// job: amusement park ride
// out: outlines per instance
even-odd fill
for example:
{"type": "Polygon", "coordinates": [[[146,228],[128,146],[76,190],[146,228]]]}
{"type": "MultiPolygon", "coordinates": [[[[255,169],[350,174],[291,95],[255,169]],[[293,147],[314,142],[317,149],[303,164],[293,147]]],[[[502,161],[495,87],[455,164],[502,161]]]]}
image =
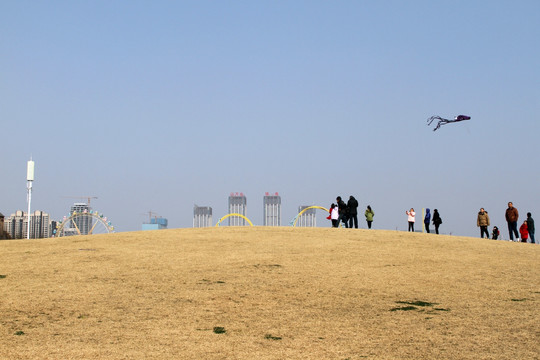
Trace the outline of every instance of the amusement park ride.
{"type": "MultiPolygon", "coordinates": [[[[114,227],[108,219],[97,211],[89,209],[85,209],[81,211],[72,211],[68,216],[64,216],[62,220],[57,224],[57,228],[53,232],[53,236],[58,237],[80,235],[87,235],[102,234],[114,232],[114,227]]],[[[66,198],[71,198],[84,199],[88,201],[87,204],[89,208],[91,199],[98,199],[94,196],[79,197],[63,196],[66,198]]]]}

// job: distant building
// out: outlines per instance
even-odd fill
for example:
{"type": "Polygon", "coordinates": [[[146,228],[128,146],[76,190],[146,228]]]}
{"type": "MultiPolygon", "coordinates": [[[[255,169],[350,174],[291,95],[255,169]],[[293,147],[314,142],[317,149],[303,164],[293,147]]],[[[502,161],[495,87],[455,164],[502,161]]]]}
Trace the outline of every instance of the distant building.
{"type": "Polygon", "coordinates": [[[21,209],[12,214],[4,220],[4,229],[10,239],[19,239],[26,238],[27,224],[27,216],[21,209]]]}
{"type": "MultiPolygon", "coordinates": [[[[228,202],[229,214],[236,213],[241,215],[246,216],[247,200],[243,193],[231,193],[228,202]]],[[[228,218],[229,222],[229,226],[245,226],[246,224],[245,219],[236,216],[232,216],[228,218]]]]}
{"type": "MultiPolygon", "coordinates": [[[[13,239],[26,239],[28,228],[28,217],[26,212],[19,210],[7,218],[4,219],[2,229],[7,233],[7,237],[13,239]]],[[[48,213],[38,210],[31,214],[30,219],[31,223],[30,230],[30,239],[43,238],[49,238],[51,233],[50,222],[50,217],[48,213]]]]}
{"type": "Polygon", "coordinates": [[[50,227],[50,223],[51,223],[49,214],[48,214],[38,210],[31,214],[30,238],[49,238],[51,233],[50,227]]]}
{"type": "Polygon", "coordinates": [[[277,192],[273,195],[269,195],[269,193],[266,193],[263,199],[263,210],[264,226],[281,226],[281,198],[277,192]]]}
{"type": "MultiPolygon", "coordinates": [[[[305,211],[302,215],[298,217],[296,224],[297,227],[316,227],[316,210],[314,207],[313,209],[309,209],[305,211]]],[[[298,211],[298,213],[311,206],[309,205],[306,206],[299,206],[298,211]]]]}
{"type": "MultiPolygon", "coordinates": [[[[71,228],[76,229],[80,230],[76,233],[80,233],[80,235],[88,235],[93,227],[93,218],[90,216],[80,216],[75,218],[75,219],[71,221],[71,228]]],[[[71,208],[70,215],[72,215],[75,213],[86,213],[90,212],[91,208],[88,204],[84,203],[75,203],[71,208]]]]}
{"type": "Polygon", "coordinates": [[[151,218],[149,223],[144,223],[142,226],[142,230],[156,230],[167,229],[168,224],[168,220],[166,218],[158,217],[154,217],[156,218],[151,218]]]}
{"type": "Polygon", "coordinates": [[[212,225],[212,207],[194,205],[193,216],[193,228],[207,227],[211,227],[212,225]]]}

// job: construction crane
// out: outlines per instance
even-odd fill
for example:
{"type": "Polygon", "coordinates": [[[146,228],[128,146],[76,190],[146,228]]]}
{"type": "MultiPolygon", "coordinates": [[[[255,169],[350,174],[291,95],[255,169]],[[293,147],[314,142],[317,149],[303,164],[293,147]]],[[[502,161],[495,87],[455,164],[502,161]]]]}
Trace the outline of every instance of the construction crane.
{"type": "Polygon", "coordinates": [[[151,221],[153,215],[156,220],[159,215],[156,213],[152,211],[148,211],[147,213],[141,214],[139,215],[148,215],[149,217],[149,222],[148,222],[150,225],[151,221]]]}
{"type": "Polygon", "coordinates": [[[90,208],[90,206],[91,199],[98,199],[98,197],[94,196],[63,196],[63,198],[81,199],[85,199],[87,200],[87,204],[90,208]]]}

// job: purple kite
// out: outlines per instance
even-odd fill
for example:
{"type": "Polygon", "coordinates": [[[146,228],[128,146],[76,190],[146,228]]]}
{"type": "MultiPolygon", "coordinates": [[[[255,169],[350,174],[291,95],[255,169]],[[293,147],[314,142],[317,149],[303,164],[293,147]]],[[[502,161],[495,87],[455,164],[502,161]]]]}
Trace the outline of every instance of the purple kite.
{"type": "Polygon", "coordinates": [[[441,127],[441,125],[444,125],[450,123],[458,122],[466,120],[470,120],[471,118],[470,116],[462,115],[458,115],[452,120],[442,118],[439,116],[432,116],[427,120],[428,124],[426,125],[431,125],[434,120],[438,120],[437,126],[432,130],[435,131],[441,127]]]}

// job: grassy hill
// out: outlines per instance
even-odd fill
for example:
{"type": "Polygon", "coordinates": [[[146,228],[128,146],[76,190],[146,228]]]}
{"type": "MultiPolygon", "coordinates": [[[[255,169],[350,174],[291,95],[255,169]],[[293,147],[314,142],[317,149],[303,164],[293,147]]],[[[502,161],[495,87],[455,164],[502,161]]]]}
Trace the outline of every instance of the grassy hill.
{"type": "Polygon", "coordinates": [[[540,355],[540,246],[472,238],[389,231],[312,228],[215,228],[166,230],[38,240],[0,241],[0,359],[378,359],[538,359],[540,355]]]}

